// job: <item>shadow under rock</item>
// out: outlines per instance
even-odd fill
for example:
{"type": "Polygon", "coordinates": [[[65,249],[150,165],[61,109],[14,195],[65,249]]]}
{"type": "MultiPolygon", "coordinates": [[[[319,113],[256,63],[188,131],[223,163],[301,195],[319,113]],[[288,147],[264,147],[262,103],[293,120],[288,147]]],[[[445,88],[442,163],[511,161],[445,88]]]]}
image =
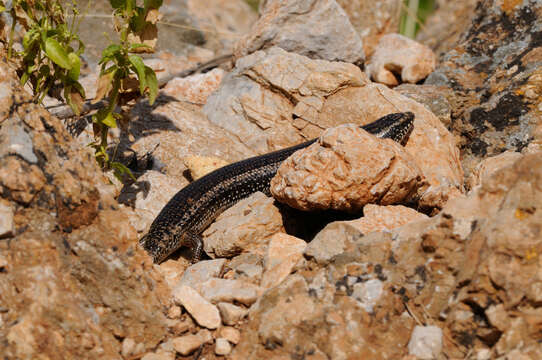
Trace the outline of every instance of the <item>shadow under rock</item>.
{"type": "Polygon", "coordinates": [[[358,219],[363,216],[363,212],[349,213],[334,210],[312,211],[304,211],[296,209],[282,203],[275,201],[275,206],[277,206],[282,216],[283,223],[287,234],[294,236],[309,242],[324,228],[330,223],[336,221],[342,221],[358,219]]]}

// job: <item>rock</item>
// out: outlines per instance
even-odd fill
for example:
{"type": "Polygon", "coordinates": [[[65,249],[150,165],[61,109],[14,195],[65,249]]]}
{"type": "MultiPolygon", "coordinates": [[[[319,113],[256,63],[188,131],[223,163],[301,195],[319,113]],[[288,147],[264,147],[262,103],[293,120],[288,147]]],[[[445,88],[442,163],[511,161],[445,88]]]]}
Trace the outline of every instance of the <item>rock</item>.
{"type": "Polygon", "coordinates": [[[158,100],[151,108],[146,101],[137,103],[130,114],[130,132],[133,137],[130,141],[119,146],[121,151],[128,149],[137,157],[137,166],[142,169],[153,169],[176,179],[184,184],[188,183],[184,174],[187,169],[183,161],[189,155],[218,157],[228,162],[234,162],[256,154],[239,141],[235,135],[209,121],[203,113],[200,106],[181,101],[174,101],[169,98],[166,102],[158,100]]]}
{"type": "Polygon", "coordinates": [[[196,321],[200,325],[210,329],[215,329],[219,327],[221,323],[220,315],[217,307],[206,300],[196,291],[192,288],[183,284],[173,290],[173,296],[176,302],[184,307],[196,321]]]}
{"type": "Polygon", "coordinates": [[[175,78],[168,82],[162,91],[164,95],[170,96],[180,101],[186,101],[197,104],[205,104],[209,95],[216,90],[225,74],[224,70],[217,68],[203,74],[197,74],[182,78],[175,78]]]}
{"type": "Polygon", "coordinates": [[[277,285],[285,279],[290,274],[297,263],[302,259],[304,250],[307,245],[305,241],[282,233],[277,233],[271,238],[264,261],[265,267],[265,271],[261,282],[261,286],[266,289],[277,285]]]}
{"type": "Polygon", "coordinates": [[[4,157],[8,155],[16,155],[20,157],[30,164],[35,164],[39,161],[34,153],[33,148],[32,140],[29,134],[25,130],[22,124],[16,119],[11,119],[3,123],[0,129],[0,157],[4,157]]]}
{"type": "Polygon", "coordinates": [[[237,256],[231,260],[228,266],[233,272],[233,278],[241,280],[245,280],[255,284],[259,284],[263,273],[263,255],[259,255],[252,253],[244,253],[237,256]]]}
{"type": "Polygon", "coordinates": [[[13,221],[14,214],[13,209],[9,203],[5,201],[0,201],[0,239],[10,238],[14,236],[14,219],[13,221]]]}
{"type": "Polygon", "coordinates": [[[323,128],[339,124],[339,119],[333,118],[324,123],[314,119],[320,110],[326,98],[340,89],[349,86],[358,86],[370,82],[359,68],[351,64],[315,60],[277,48],[272,48],[264,51],[260,51],[242,58],[236,62],[236,68],[224,78],[217,92],[211,95],[202,110],[212,123],[236,135],[247,147],[260,154],[296,144],[319,135],[323,128]]]}
{"type": "Polygon", "coordinates": [[[195,334],[191,334],[180,337],[174,338],[172,342],[174,349],[180,354],[184,356],[189,355],[201,346],[206,343],[211,343],[213,340],[211,333],[208,330],[204,329],[195,334]]]}
{"type": "Polygon", "coordinates": [[[190,155],[184,158],[184,163],[190,172],[191,177],[194,181],[205,175],[211,172],[228,164],[229,163],[222,159],[215,157],[209,157],[190,155]]]}
{"type": "Polygon", "coordinates": [[[474,19],[475,9],[480,0],[465,0],[452,2],[443,0],[438,0],[434,10],[427,18],[424,25],[417,34],[416,40],[430,47],[437,54],[442,54],[454,48],[457,44],[462,34],[471,24],[474,19]]]}
{"type": "Polygon", "coordinates": [[[221,337],[225,339],[229,342],[233,344],[237,344],[240,340],[240,335],[241,337],[240,331],[235,328],[229,326],[225,326],[220,328],[219,333],[221,337]]]}
{"type": "Polygon", "coordinates": [[[133,205],[138,216],[132,221],[138,232],[142,232],[146,231],[161,210],[170,199],[183,187],[188,183],[185,181],[180,181],[174,177],[164,175],[157,171],[151,170],[146,172],[133,184],[124,188],[119,198],[119,202],[128,205],[133,205]]]}
{"type": "Polygon", "coordinates": [[[232,0],[228,1],[218,0],[213,0],[205,2],[194,0],[187,0],[188,13],[189,18],[194,19],[202,30],[204,30],[203,35],[205,38],[205,47],[210,46],[221,53],[231,52],[236,40],[241,36],[250,32],[252,25],[257,21],[257,15],[255,11],[251,9],[247,2],[242,0],[232,0]]]}
{"type": "Polygon", "coordinates": [[[340,119],[345,123],[367,124],[387,114],[399,111],[410,111],[415,114],[414,127],[404,148],[412,155],[416,163],[422,171],[430,186],[425,192],[420,200],[421,207],[442,207],[448,199],[459,196],[463,190],[463,172],[459,158],[459,152],[453,137],[442,124],[437,117],[420,104],[397,93],[380,84],[371,84],[361,87],[345,88],[328,97],[319,115],[318,123],[325,123],[326,119],[340,119]],[[357,106],[364,103],[363,107],[357,106]]]}
{"type": "Polygon", "coordinates": [[[438,86],[418,84],[412,84],[404,83],[394,88],[394,90],[407,97],[423,105],[436,116],[438,117],[441,122],[447,129],[451,129],[451,119],[452,107],[447,97],[453,97],[452,93],[448,91],[448,88],[442,86],[438,86]]]}
{"type": "Polygon", "coordinates": [[[234,53],[237,59],[259,50],[275,46],[279,47],[285,50],[314,58],[335,61],[343,61],[353,63],[362,63],[364,59],[363,47],[361,39],[349,20],[343,9],[333,0],[305,0],[293,2],[286,2],[279,0],[266,0],[260,8],[261,16],[247,36],[241,39],[235,46],[234,53]],[[314,32],[317,27],[318,31],[314,32]]]}
{"type": "Polygon", "coordinates": [[[206,253],[213,258],[217,256],[222,257],[231,257],[239,254],[243,252],[263,252],[262,248],[266,245],[270,238],[273,234],[283,230],[282,217],[277,207],[273,205],[273,199],[266,196],[262,192],[257,192],[249,197],[240,201],[220,215],[215,221],[203,234],[205,238],[204,247],[206,253]]]}
{"type": "Polygon", "coordinates": [[[143,360],[174,360],[175,358],[174,353],[172,357],[172,355],[168,353],[147,353],[140,359],[143,360]]]}
{"type": "MultiPolygon", "coordinates": [[[[235,325],[241,321],[248,313],[249,311],[239,306],[224,302],[219,302],[217,305],[220,312],[221,317],[224,324],[229,325],[235,325]]],[[[236,343],[232,341],[232,343],[236,343]]]]}
{"type": "Polygon", "coordinates": [[[334,222],[329,224],[321,231],[314,238],[307,246],[304,253],[308,258],[312,258],[319,263],[324,263],[329,261],[334,256],[342,253],[353,243],[364,235],[358,228],[350,224],[341,222],[334,222]]]}
{"type": "Polygon", "coordinates": [[[510,151],[506,151],[496,156],[486,158],[477,165],[473,170],[467,181],[468,186],[472,189],[476,186],[480,185],[484,179],[488,179],[491,175],[500,169],[507,166],[511,165],[519,159],[523,157],[521,153],[510,151]]]}
{"type": "Polygon", "coordinates": [[[215,354],[221,356],[227,355],[231,353],[232,348],[230,344],[227,339],[221,338],[217,338],[215,342],[215,354]]]}
{"type": "Polygon", "coordinates": [[[442,329],[436,326],[417,326],[415,327],[408,345],[409,354],[414,355],[420,359],[433,359],[439,357],[442,350],[443,336],[442,329]]]}
{"type": "Polygon", "coordinates": [[[222,271],[225,261],[225,259],[217,259],[213,260],[204,260],[192,265],[185,270],[180,280],[175,287],[180,287],[185,285],[190,287],[195,288],[200,284],[214,277],[218,277],[222,271]]]}
{"type": "Polygon", "coordinates": [[[352,296],[359,301],[361,305],[367,312],[371,313],[373,312],[373,308],[377,303],[380,297],[383,293],[383,282],[377,279],[372,279],[365,282],[359,283],[355,283],[353,286],[353,291],[352,296]]]}
{"type": "Polygon", "coordinates": [[[180,306],[179,306],[174,305],[170,307],[167,313],[167,317],[170,319],[177,319],[181,317],[182,311],[180,306]]]}
{"type": "Polygon", "coordinates": [[[410,208],[401,205],[391,206],[381,206],[370,204],[364,205],[363,212],[364,216],[362,218],[350,221],[348,223],[358,229],[361,233],[366,234],[375,231],[381,231],[390,230],[404,225],[410,222],[426,219],[429,219],[426,215],[418,212],[410,208]]]}
{"type": "Polygon", "coordinates": [[[29,204],[35,198],[36,194],[42,190],[46,182],[46,178],[38,166],[29,164],[24,161],[20,161],[14,156],[6,156],[0,159],[0,185],[3,191],[3,195],[8,198],[24,205],[29,204]]]}
{"type": "Polygon", "coordinates": [[[436,56],[428,47],[423,45],[400,34],[387,34],[382,36],[375,50],[366,67],[366,72],[370,78],[377,82],[392,86],[398,85],[400,82],[417,83],[425,78],[435,69],[436,63],[436,56]]]}
{"type": "Polygon", "coordinates": [[[173,289],[179,282],[184,273],[190,265],[188,260],[183,261],[184,258],[179,258],[179,260],[177,261],[170,259],[163,262],[157,266],[169,287],[173,289]]]}
{"type": "Polygon", "coordinates": [[[263,290],[258,286],[239,280],[227,279],[213,278],[199,285],[198,289],[203,297],[209,301],[214,303],[223,302],[238,302],[248,306],[255,302],[263,290]]]}
{"type": "Polygon", "coordinates": [[[7,150],[0,155],[0,204],[12,208],[13,222],[12,237],[7,241],[0,241],[0,252],[5,266],[1,266],[0,281],[2,330],[0,352],[7,358],[119,358],[122,348],[120,339],[130,338],[136,342],[141,354],[156,346],[168,332],[162,311],[169,296],[169,291],[160,274],[151,266],[142,250],[136,247],[137,233],[130,224],[129,216],[134,213],[119,205],[105,189],[110,186],[89,148],[79,147],[61,122],[32,101],[32,97],[21,89],[14,70],[5,61],[5,52],[0,54],[0,98],[3,108],[0,115],[2,132],[9,131],[17,136],[7,139],[7,150]]]}
{"type": "Polygon", "coordinates": [[[425,186],[420,170],[412,158],[399,144],[389,139],[379,139],[355,125],[344,125],[324,131],[318,142],[297,152],[283,162],[271,182],[271,192],[276,199],[300,210],[313,210],[330,209],[354,212],[359,211],[366,203],[379,203],[383,205],[412,201],[420,188],[425,186]]]}
{"type": "Polygon", "coordinates": [[[362,39],[364,52],[366,57],[371,56],[380,38],[387,33],[394,33],[398,32],[400,20],[401,6],[401,2],[396,0],[388,0],[376,2],[368,1],[363,1],[337,0],[337,2],[344,10],[348,16],[352,25],[356,30],[362,39]]]}
{"type": "Polygon", "coordinates": [[[136,347],[136,343],[133,339],[129,338],[125,338],[122,342],[122,346],[121,355],[126,358],[127,357],[134,355],[134,351],[136,347]]]}
{"type": "Polygon", "coordinates": [[[458,43],[453,45],[449,51],[441,56],[438,68],[426,79],[425,84],[445,86],[454,92],[454,108],[451,131],[456,135],[461,152],[462,163],[467,175],[483,158],[496,155],[507,150],[520,152],[533,140],[536,127],[540,122],[537,98],[540,96],[539,85],[542,74],[538,65],[541,60],[540,44],[537,39],[540,35],[537,29],[542,24],[542,20],[534,14],[539,14],[542,8],[542,4],[538,1],[531,3],[508,3],[504,5],[499,1],[485,0],[478,3],[472,16],[474,21],[464,28],[458,43]]]}

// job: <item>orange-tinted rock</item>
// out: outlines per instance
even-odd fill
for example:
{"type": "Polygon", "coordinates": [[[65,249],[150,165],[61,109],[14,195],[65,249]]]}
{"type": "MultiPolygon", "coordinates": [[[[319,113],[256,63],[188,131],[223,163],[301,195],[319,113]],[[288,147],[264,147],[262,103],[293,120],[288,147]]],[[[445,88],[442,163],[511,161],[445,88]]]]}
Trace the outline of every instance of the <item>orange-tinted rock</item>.
{"type": "Polygon", "coordinates": [[[413,209],[400,205],[380,206],[372,204],[368,204],[364,206],[363,211],[364,216],[359,219],[349,221],[350,224],[358,229],[365,234],[376,231],[390,230],[404,225],[410,222],[426,219],[429,217],[424,214],[420,213],[413,209]]]}
{"type": "Polygon", "coordinates": [[[297,152],[283,162],[271,183],[271,192],[276,199],[298,209],[309,210],[332,209],[346,211],[358,211],[367,203],[378,203],[385,205],[412,200],[416,195],[419,188],[425,185],[421,172],[411,156],[397,143],[389,139],[379,139],[355,125],[345,125],[326,130],[317,142],[308,147],[297,152]]]}
{"type": "Polygon", "coordinates": [[[389,34],[382,36],[375,50],[366,67],[366,71],[370,78],[377,82],[392,86],[400,84],[399,77],[402,82],[412,83],[416,83],[424,79],[434,70],[436,63],[436,56],[428,47],[399,34],[389,34]]]}

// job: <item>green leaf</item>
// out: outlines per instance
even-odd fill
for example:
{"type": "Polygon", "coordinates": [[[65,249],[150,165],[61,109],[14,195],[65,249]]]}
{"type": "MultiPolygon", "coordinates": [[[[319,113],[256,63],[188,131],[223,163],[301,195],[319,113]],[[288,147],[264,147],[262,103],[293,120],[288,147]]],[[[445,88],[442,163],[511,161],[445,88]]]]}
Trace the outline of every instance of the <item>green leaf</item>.
{"type": "Polygon", "coordinates": [[[146,86],[147,88],[146,77],[146,67],[143,62],[143,61],[140,56],[134,55],[129,55],[129,60],[132,65],[133,66],[136,73],[139,81],[140,92],[143,96],[146,86]]]}
{"type": "Polygon", "coordinates": [[[24,72],[22,76],[21,75],[20,83],[22,86],[25,85],[28,80],[30,76],[30,73],[28,72],[24,72]]]}
{"type": "Polygon", "coordinates": [[[116,44],[111,44],[113,45],[110,45],[102,51],[102,58],[100,61],[100,65],[106,59],[110,60],[110,59],[114,58],[117,54],[119,54],[122,48],[120,45],[116,44]]]}
{"type": "Polygon", "coordinates": [[[56,64],[61,67],[65,69],[71,69],[71,65],[69,60],[68,55],[64,49],[59,42],[52,38],[47,38],[45,42],[45,52],[48,58],[52,60],[56,64]]]}
{"type": "Polygon", "coordinates": [[[79,77],[80,71],[81,62],[79,57],[76,53],[72,52],[68,54],[68,58],[71,66],[71,68],[68,73],[68,77],[73,81],[77,81],[79,77]]]}
{"type": "Polygon", "coordinates": [[[125,174],[129,176],[132,180],[136,181],[135,177],[132,173],[130,169],[123,164],[119,162],[112,162],[110,163],[111,167],[115,170],[115,176],[120,180],[122,181],[121,177],[125,174]]]}
{"type": "Polygon", "coordinates": [[[27,31],[24,36],[23,39],[23,46],[26,51],[35,41],[39,39],[39,34],[37,30],[36,29],[32,29],[28,31],[27,31]]]}
{"type": "Polygon", "coordinates": [[[146,66],[145,69],[146,82],[149,89],[149,103],[151,106],[154,102],[158,94],[158,84],[155,72],[149,67],[146,66]]]}
{"type": "Polygon", "coordinates": [[[152,49],[152,47],[145,44],[137,43],[130,44],[129,51],[133,51],[138,49],[141,48],[147,48],[152,49]]]}
{"type": "Polygon", "coordinates": [[[116,120],[112,112],[109,112],[101,121],[103,124],[111,128],[115,128],[117,127],[116,120]]]}
{"type": "Polygon", "coordinates": [[[110,0],[109,2],[113,9],[117,9],[121,8],[124,9],[126,5],[126,0],[110,0]]]}
{"type": "Polygon", "coordinates": [[[163,1],[161,0],[145,0],[144,3],[145,10],[150,9],[157,9],[162,5],[163,1]]]}

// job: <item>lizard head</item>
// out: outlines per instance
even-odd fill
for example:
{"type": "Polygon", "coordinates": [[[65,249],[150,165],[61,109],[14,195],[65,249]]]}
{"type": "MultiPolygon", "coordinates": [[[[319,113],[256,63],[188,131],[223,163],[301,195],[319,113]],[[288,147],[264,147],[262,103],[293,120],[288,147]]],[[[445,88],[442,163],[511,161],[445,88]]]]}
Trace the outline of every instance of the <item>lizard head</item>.
{"type": "Polygon", "coordinates": [[[177,240],[179,236],[175,231],[167,229],[166,227],[151,226],[150,231],[139,240],[139,244],[152,256],[154,263],[159,263],[166,259],[176,248],[177,240]]]}
{"type": "Polygon", "coordinates": [[[413,129],[414,115],[412,112],[403,112],[401,113],[392,113],[380,118],[374,122],[363,126],[363,128],[378,137],[391,139],[403,145],[404,145],[413,129]]]}

